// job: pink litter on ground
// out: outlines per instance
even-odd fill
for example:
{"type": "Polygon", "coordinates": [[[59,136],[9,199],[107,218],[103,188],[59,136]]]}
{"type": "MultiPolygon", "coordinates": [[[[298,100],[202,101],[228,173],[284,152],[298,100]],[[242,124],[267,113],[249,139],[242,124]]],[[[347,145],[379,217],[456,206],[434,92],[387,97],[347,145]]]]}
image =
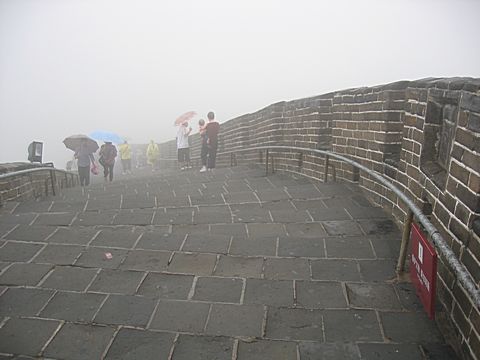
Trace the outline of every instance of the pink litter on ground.
{"type": "Polygon", "coordinates": [[[113,257],[111,253],[110,252],[106,252],[108,253],[105,253],[105,258],[108,259],[112,259],[113,257]]]}

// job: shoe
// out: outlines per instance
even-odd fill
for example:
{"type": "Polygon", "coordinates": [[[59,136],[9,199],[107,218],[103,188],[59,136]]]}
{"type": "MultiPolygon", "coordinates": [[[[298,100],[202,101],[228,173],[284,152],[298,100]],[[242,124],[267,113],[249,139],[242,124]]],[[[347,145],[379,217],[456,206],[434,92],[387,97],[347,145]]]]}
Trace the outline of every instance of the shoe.
{"type": "Polygon", "coordinates": [[[208,170],[207,169],[206,166],[202,166],[202,169],[201,167],[200,172],[204,172],[208,170]]]}

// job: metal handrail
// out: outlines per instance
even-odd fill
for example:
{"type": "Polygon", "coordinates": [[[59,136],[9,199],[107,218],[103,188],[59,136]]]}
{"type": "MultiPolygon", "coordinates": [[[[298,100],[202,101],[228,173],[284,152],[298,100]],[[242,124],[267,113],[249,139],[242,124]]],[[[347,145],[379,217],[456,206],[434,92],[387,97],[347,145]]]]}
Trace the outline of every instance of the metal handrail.
{"type": "Polygon", "coordinates": [[[0,180],[8,179],[8,178],[26,175],[37,172],[48,171],[50,174],[50,179],[52,194],[56,196],[56,186],[55,188],[56,180],[56,172],[64,173],[68,188],[68,182],[67,175],[69,175],[73,178],[75,176],[78,183],[78,174],[70,171],[55,168],[51,166],[41,166],[43,167],[38,167],[27,169],[10,172],[4,174],[0,174],[0,180]]]}
{"type": "MultiPolygon", "coordinates": [[[[399,258],[397,264],[397,271],[402,272],[404,267],[410,232],[410,228],[412,221],[414,215],[418,222],[422,225],[437,249],[445,258],[446,262],[450,265],[456,277],[471,297],[474,304],[480,309],[480,290],[472,280],[467,270],[463,264],[459,262],[455,254],[444,239],[440,233],[418,206],[399,189],[380,174],[342,155],[324,150],[305,148],[290,146],[273,146],[262,146],[240,149],[219,153],[219,156],[232,153],[265,150],[281,150],[291,152],[305,152],[323,155],[327,158],[330,157],[340,160],[353,166],[363,171],[373,177],[380,183],[395,193],[404,203],[409,209],[404,226],[402,241],[399,258]]],[[[328,175],[328,166],[326,166],[324,179],[326,180],[328,175]]],[[[267,170],[268,175],[268,161],[266,161],[267,170]]],[[[329,164],[327,159],[326,164],[329,164]]]]}

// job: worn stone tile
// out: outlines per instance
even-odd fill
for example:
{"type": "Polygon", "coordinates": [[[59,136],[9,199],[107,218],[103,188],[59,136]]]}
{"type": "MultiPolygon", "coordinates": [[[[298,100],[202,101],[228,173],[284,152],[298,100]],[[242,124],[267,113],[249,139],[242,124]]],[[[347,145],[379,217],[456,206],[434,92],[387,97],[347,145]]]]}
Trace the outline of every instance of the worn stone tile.
{"type": "Polygon", "coordinates": [[[231,206],[232,216],[233,222],[238,223],[271,223],[272,221],[269,211],[266,209],[262,208],[260,204],[236,204],[231,206]]]}
{"type": "Polygon", "coordinates": [[[316,280],[325,280],[348,281],[360,281],[360,274],[357,262],[352,260],[321,259],[317,260],[312,260],[311,263],[312,274],[312,278],[316,280]]]}
{"type": "Polygon", "coordinates": [[[171,255],[171,252],[161,251],[139,250],[131,250],[126,257],[125,261],[121,264],[120,268],[123,269],[137,270],[152,271],[164,271],[167,267],[168,261],[171,255]]]}
{"type": "Polygon", "coordinates": [[[165,333],[126,328],[121,328],[109,349],[105,359],[109,360],[128,359],[132,360],[145,359],[167,359],[171,349],[175,335],[170,333],[165,333]]]}
{"type": "Polygon", "coordinates": [[[330,237],[325,239],[327,256],[329,258],[340,258],[371,259],[375,258],[373,251],[372,246],[368,238],[364,237],[356,237],[330,237]]]}
{"type": "MultiPolygon", "coordinates": [[[[0,238],[1,238],[11,231],[16,225],[16,224],[8,224],[1,223],[1,219],[0,222],[0,238]]],[[[0,220],[2,217],[3,216],[0,216],[0,220]]]]}
{"type": "Polygon", "coordinates": [[[383,341],[383,339],[375,312],[368,310],[325,310],[323,314],[324,318],[324,325],[326,342],[366,342],[368,341],[379,342],[383,341]]]}
{"type": "Polygon", "coordinates": [[[135,248],[137,249],[156,250],[165,250],[174,251],[179,250],[182,244],[185,239],[185,235],[181,234],[169,234],[162,231],[158,232],[145,232],[140,239],[135,248]]]}
{"type": "Polygon", "coordinates": [[[264,313],[263,306],[257,305],[241,305],[219,304],[213,304],[206,330],[206,334],[216,335],[239,336],[258,337],[262,337],[262,326],[264,313]]]}
{"type": "Polygon", "coordinates": [[[47,357],[77,360],[92,359],[100,359],[103,353],[106,349],[115,331],[114,327],[108,327],[100,326],[65,323],[44,351],[44,355],[47,357]]]}
{"type": "Polygon", "coordinates": [[[72,244],[85,245],[89,243],[94,237],[97,232],[94,228],[84,227],[80,228],[76,227],[70,227],[68,228],[60,228],[47,240],[49,243],[72,244]]]}
{"type": "Polygon", "coordinates": [[[202,194],[194,194],[190,195],[190,200],[192,205],[214,205],[225,204],[224,197],[223,199],[222,194],[216,193],[205,192],[202,194]]]}
{"type": "Polygon", "coordinates": [[[43,213],[45,214],[40,214],[35,220],[34,224],[37,225],[64,226],[68,226],[72,221],[76,215],[75,213],[43,213]]]}
{"type": "Polygon", "coordinates": [[[128,254],[128,250],[108,248],[87,247],[85,251],[81,255],[75,263],[75,266],[87,267],[96,268],[105,268],[114,269],[118,268],[128,254]],[[107,255],[111,253],[111,257],[107,255]]]}
{"type": "Polygon", "coordinates": [[[234,278],[208,277],[199,277],[197,280],[194,292],[193,299],[203,301],[216,302],[239,303],[243,286],[243,282],[242,279],[234,278]]]}
{"type": "Polygon", "coordinates": [[[102,228],[100,232],[91,243],[90,245],[97,246],[111,247],[128,248],[126,249],[132,248],[135,243],[141,234],[141,231],[132,226],[119,226],[121,227],[102,228]]]}
{"type": "Polygon", "coordinates": [[[293,281],[285,280],[275,280],[253,279],[247,279],[244,299],[245,304],[259,304],[271,306],[286,306],[288,307],[293,306],[294,300],[294,296],[293,281]]]}
{"type": "Polygon", "coordinates": [[[121,208],[124,209],[140,209],[153,208],[156,206],[155,201],[155,197],[149,197],[145,195],[140,195],[136,194],[134,195],[124,195],[122,199],[121,208]]]}
{"type": "Polygon", "coordinates": [[[254,223],[247,224],[249,236],[253,238],[257,237],[274,236],[285,236],[286,234],[283,224],[277,223],[268,224],[254,223]]]}
{"type": "Polygon", "coordinates": [[[210,307],[210,305],[206,303],[193,302],[189,301],[180,301],[160,300],[154,316],[150,325],[151,329],[186,332],[193,333],[203,333],[204,328],[210,307]]]}
{"type": "Polygon", "coordinates": [[[296,309],[280,308],[269,308],[267,316],[266,337],[270,339],[299,340],[311,340],[322,341],[324,338],[323,329],[322,312],[319,310],[296,309]]]}
{"type": "Polygon", "coordinates": [[[320,198],[322,195],[318,189],[314,185],[310,184],[305,184],[307,185],[293,185],[287,186],[286,190],[292,199],[313,199],[320,198]]]}
{"type": "Polygon", "coordinates": [[[33,262],[38,263],[43,263],[61,265],[72,265],[75,261],[85,249],[85,246],[70,245],[48,244],[33,260],[33,262]]]}
{"type": "Polygon", "coordinates": [[[306,199],[293,199],[292,202],[297,209],[302,210],[313,210],[318,211],[316,210],[327,209],[323,200],[317,197],[318,198],[306,199]]]}
{"type": "Polygon", "coordinates": [[[106,293],[129,294],[134,294],[144,275],[144,272],[132,271],[125,271],[121,270],[105,269],[100,272],[88,289],[88,291],[106,293]]]}
{"type": "Polygon", "coordinates": [[[322,207],[318,208],[309,208],[308,210],[314,221],[320,221],[324,222],[329,221],[333,222],[351,220],[351,218],[343,208],[327,208],[322,207]]]}
{"type": "Polygon", "coordinates": [[[424,311],[424,307],[416,293],[415,289],[411,283],[403,283],[399,282],[392,285],[396,288],[395,289],[403,308],[410,311],[424,311]]]}
{"type": "Polygon", "coordinates": [[[214,272],[214,275],[221,276],[241,277],[250,278],[260,278],[262,273],[263,262],[263,258],[259,257],[252,257],[230,256],[220,256],[219,260],[214,272]]]}
{"type": "Polygon", "coordinates": [[[55,227],[51,226],[39,225],[21,225],[4,237],[9,240],[30,241],[34,241],[43,242],[50,235],[55,231],[55,227]]]}
{"type": "Polygon", "coordinates": [[[358,348],[356,344],[352,343],[333,343],[311,342],[302,342],[299,344],[300,358],[302,360],[332,360],[343,359],[360,360],[360,353],[358,348]]]}
{"type": "Polygon", "coordinates": [[[380,219],[388,217],[388,213],[380,207],[367,206],[357,206],[352,203],[345,209],[353,219],[380,219]]]}
{"type": "Polygon", "coordinates": [[[370,237],[370,241],[373,247],[377,258],[399,259],[398,258],[400,252],[401,238],[395,239],[394,237],[390,238],[386,237],[370,237]]]}
{"type": "Polygon", "coordinates": [[[39,355],[42,348],[53,334],[59,325],[60,323],[56,321],[37,319],[10,318],[7,322],[0,330],[0,352],[4,353],[19,354],[34,356],[39,355]]]}
{"type": "Polygon", "coordinates": [[[146,326],[155,307],[156,303],[154,299],[139,296],[119,295],[110,295],[99,311],[94,320],[97,323],[119,325],[127,325],[137,327],[144,327],[146,326]]]}
{"type": "Polygon", "coordinates": [[[21,242],[12,241],[8,241],[0,249],[0,260],[10,262],[25,262],[30,260],[44,245],[40,244],[25,243],[21,242]]]}
{"type": "Polygon", "coordinates": [[[365,234],[370,235],[387,235],[392,234],[399,233],[399,230],[393,221],[389,219],[371,219],[367,220],[357,220],[365,234]]]}
{"type": "Polygon", "coordinates": [[[292,237],[307,238],[317,238],[322,237],[326,235],[326,231],[321,223],[290,223],[285,225],[286,231],[288,236],[292,237]]]}
{"type": "MultiPolygon", "coordinates": [[[[34,213],[2,213],[0,217],[0,223],[5,225],[9,224],[17,225],[15,224],[27,225],[31,223],[35,218],[38,215],[34,213]]],[[[13,205],[13,202],[8,202],[5,204],[9,204],[12,203],[13,205]]]]}
{"type": "Polygon", "coordinates": [[[247,342],[239,341],[237,360],[263,360],[267,359],[284,360],[292,360],[297,359],[297,346],[295,342],[264,340],[261,340],[253,342],[247,342]]]}
{"type": "Polygon", "coordinates": [[[115,216],[116,216],[117,212],[116,210],[103,210],[101,211],[91,211],[79,213],[76,219],[74,220],[73,225],[89,226],[102,225],[111,225],[115,216]]]}
{"type": "Polygon", "coordinates": [[[148,273],[138,290],[138,294],[157,298],[168,299],[186,300],[192,287],[194,276],[190,275],[164,274],[154,273],[148,273]]]}
{"type": "Polygon", "coordinates": [[[85,207],[86,201],[86,200],[75,200],[66,201],[58,200],[54,200],[52,206],[49,208],[49,212],[60,212],[75,213],[83,211],[85,207]]]}
{"type": "Polygon", "coordinates": [[[255,195],[255,194],[250,191],[238,191],[236,192],[229,192],[225,194],[224,195],[224,196],[226,203],[231,204],[254,203],[258,203],[258,199],[255,195]]]}
{"type": "Polygon", "coordinates": [[[120,209],[121,201],[121,195],[111,195],[89,199],[87,203],[86,211],[90,212],[93,211],[97,211],[113,209],[120,209]]]}
{"type": "Polygon", "coordinates": [[[171,227],[171,231],[172,235],[182,235],[184,236],[188,234],[194,234],[198,236],[201,235],[206,235],[210,234],[210,225],[206,224],[173,224],[171,227]]]}
{"type": "Polygon", "coordinates": [[[322,281],[297,281],[296,286],[297,304],[301,307],[316,309],[329,308],[346,308],[347,304],[342,287],[340,282],[322,281]]]}
{"type": "Polygon", "coordinates": [[[333,236],[362,236],[363,232],[357,222],[349,220],[343,221],[323,221],[322,223],[328,235],[333,236]]]}
{"type": "Polygon", "coordinates": [[[177,224],[193,224],[193,218],[194,208],[189,208],[166,208],[165,211],[161,211],[157,210],[155,213],[152,224],[156,225],[177,224]]]}
{"type": "Polygon", "coordinates": [[[312,220],[310,216],[306,211],[302,210],[296,210],[292,207],[291,209],[270,210],[273,220],[273,222],[278,223],[300,223],[311,222],[312,220]]]}
{"type": "Polygon", "coordinates": [[[404,360],[402,359],[420,360],[425,359],[418,345],[414,344],[392,344],[370,343],[359,343],[358,346],[361,353],[362,359],[394,360],[404,360]]]}
{"type": "Polygon", "coordinates": [[[193,253],[194,254],[176,252],[172,260],[167,269],[170,272],[175,273],[179,273],[199,275],[211,275],[213,271],[216,261],[216,255],[211,254],[207,254],[193,253]]]}
{"type": "Polygon", "coordinates": [[[13,317],[28,316],[35,316],[47,302],[55,291],[49,290],[26,288],[8,288],[0,297],[0,316],[4,317],[7,316],[13,317]]]}
{"type": "Polygon", "coordinates": [[[243,236],[237,237],[234,236],[230,247],[229,254],[235,255],[258,256],[276,256],[276,245],[278,237],[274,236],[259,237],[251,238],[243,236]]]}
{"type": "Polygon", "coordinates": [[[232,215],[228,206],[199,206],[198,210],[194,212],[193,222],[197,224],[211,224],[232,223],[232,215]]]}
{"type": "Polygon", "coordinates": [[[377,281],[385,281],[390,280],[396,278],[396,261],[392,259],[390,260],[359,260],[360,272],[364,281],[370,282],[377,281]]]}
{"type": "Polygon", "coordinates": [[[97,311],[105,298],[106,295],[90,293],[62,292],[58,292],[49,302],[46,307],[41,311],[40,317],[55,319],[74,322],[91,322],[94,315],[97,311]]]}
{"type": "Polygon", "coordinates": [[[247,235],[246,228],[245,224],[233,223],[226,223],[224,224],[214,224],[210,225],[210,230],[211,234],[216,235],[227,235],[237,237],[246,237],[247,235]]]}
{"type": "Polygon", "coordinates": [[[400,310],[402,306],[392,285],[388,284],[364,283],[347,283],[346,285],[347,295],[351,306],[359,308],[368,308],[380,310],[400,310]]]}
{"type": "Polygon", "coordinates": [[[442,337],[438,329],[435,325],[424,313],[412,312],[381,312],[380,316],[386,338],[394,342],[403,343],[403,342],[426,343],[443,343],[442,337]]]}
{"type": "Polygon", "coordinates": [[[285,199],[289,199],[290,197],[287,192],[283,189],[276,188],[274,189],[262,189],[256,188],[256,191],[257,195],[262,202],[265,201],[273,201],[285,199]]]}
{"type": "Polygon", "coordinates": [[[54,289],[61,290],[84,291],[95,275],[98,269],[88,269],[76,267],[62,266],[57,266],[48,276],[41,286],[45,288],[50,288],[54,289]]]}
{"type": "Polygon", "coordinates": [[[135,211],[131,210],[120,210],[113,220],[113,225],[152,225],[152,220],[154,216],[155,211],[152,209],[136,209],[135,211]]]}
{"type": "Polygon", "coordinates": [[[291,237],[287,237],[283,236],[279,238],[278,256],[289,256],[302,257],[321,258],[325,258],[325,246],[323,238],[311,238],[291,237]]]}
{"type": "Polygon", "coordinates": [[[306,259],[287,258],[267,258],[265,261],[264,272],[266,279],[280,280],[309,279],[310,277],[310,270],[308,262],[306,259]]]}
{"type": "Polygon", "coordinates": [[[53,267],[53,265],[48,265],[28,263],[14,263],[0,275],[0,284],[5,285],[30,286],[35,286],[53,267]]]}
{"type": "Polygon", "coordinates": [[[209,236],[201,235],[189,234],[186,239],[186,241],[181,251],[193,252],[214,253],[219,253],[226,254],[229,247],[232,236],[224,235],[207,235],[209,236]]]}
{"type": "Polygon", "coordinates": [[[232,338],[218,336],[214,337],[206,336],[201,336],[181,335],[178,339],[173,353],[172,360],[189,360],[193,359],[198,360],[232,360],[233,342],[232,338]]]}

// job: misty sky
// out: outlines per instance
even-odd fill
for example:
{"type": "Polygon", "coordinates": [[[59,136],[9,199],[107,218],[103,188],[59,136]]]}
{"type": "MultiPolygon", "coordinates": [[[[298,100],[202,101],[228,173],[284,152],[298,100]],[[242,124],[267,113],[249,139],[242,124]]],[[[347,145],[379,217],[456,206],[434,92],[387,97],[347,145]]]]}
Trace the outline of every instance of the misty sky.
{"type": "Polygon", "coordinates": [[[72,154],[61,142],[66,136],[79,133],[87,134],[95,130],[109,130],[129,138],[131,143],[162,142],[176,137],[173,122],[177,116],[191,109],[203,117],[212,109],[220,122],[258,110],[274,102],[316,95],[335,90],[429,77],[480,76],[480,20],[480,1],[474,0],[295,0],[201,0],[0,0],[0,162],[26,161],[28,144],[33,140],[44,141],[44,161],[54,161],[56,166],[63,168],[72,154]]]}

